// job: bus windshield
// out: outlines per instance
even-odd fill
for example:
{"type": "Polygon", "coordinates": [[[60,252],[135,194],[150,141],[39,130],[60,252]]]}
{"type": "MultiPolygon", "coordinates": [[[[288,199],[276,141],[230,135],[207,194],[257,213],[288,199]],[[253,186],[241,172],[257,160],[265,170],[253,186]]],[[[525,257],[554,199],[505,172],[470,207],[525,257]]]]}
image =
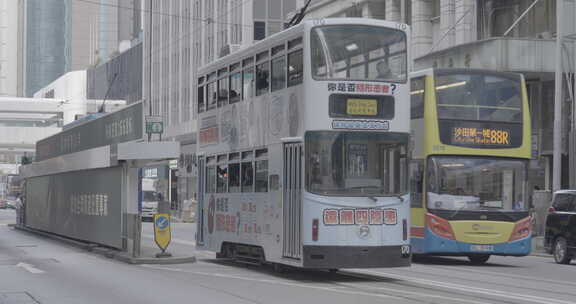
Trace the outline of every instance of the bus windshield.
{"type": "Polygon", "coordinates": [[[407,151],[408,135],[395,133],[345,132],[317,131],[306,133],[306,182],[308,191],[314,193],[323,195],[358,196],[387,196],[404,194],[407,190],[407,151]]]}
{"type": "Polygon", "coordinates": [[[390,28],[360,25],[334,25],[315,27],[311,33],[312,72],[315,79],[336,79],[365,80],[395,82],[406,82],[407,75],[406,36],[404,32],[390,28]]]}
{"type": "Polygon", "coordinates": [[[435,81],[438,110],[438,119],[474,120],[479,121],[506,122],[522,123],[522,110],[521,87],[520,79],[516,79],[505,77],[486,74],[460,74],[445,74],[435,75],[435,81]]]}
{"type": "Polygon", "coordinates": [[[528,205],[524,193],[524,187],[526,179],[527,161],[523,160],[511,160],[499,158],[461,157],[430,157],[428,165],[428,195],[427,204],[429,209],[458,210],[517,210],[522,211],[526,210],[528,205]]]}

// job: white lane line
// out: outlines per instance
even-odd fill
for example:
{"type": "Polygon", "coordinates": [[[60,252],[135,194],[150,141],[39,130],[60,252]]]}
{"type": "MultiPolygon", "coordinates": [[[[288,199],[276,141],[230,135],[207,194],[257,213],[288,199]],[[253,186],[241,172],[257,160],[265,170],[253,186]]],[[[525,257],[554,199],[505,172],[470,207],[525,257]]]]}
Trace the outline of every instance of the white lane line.
{"type": "Polygon", "coordinates": [[[383,276],[414,283],[437,287],[462,291],[467,292],[487,295],[526,301],[535,303],[552,304],[574,304],[574,301],[566,301],[557,299],[545,298],[536,296],[526,295],[492,289],[479,288],[470,286],[438,281],[414,278],[404,275],[398,275],[390,273],[375,271],[369,271],[365,270],[361,272],[353,272],[359,274],[366,273],[383,276]]]}
{"type": "MultiPolygon", "coordinates": [[[[196,246],[196,242],[194,241],[189,241],[181,239],[173,238],[172,237],[171,242],[178,244],[194,246],[196,246]]],[[[142,237],[150,239],[154,239],[154,235],[146,234],[142,234],[142,237]]]]}
{"type": "Polygon", "coordinates": [[[341,285],[348,286],[352,288],[367,288],[371,289],[380,290],[399,293],[421,297],[442,299],[451,301],[455,301],[458,303],[486,304],[490,304],[494,302],[485,302],[466,299],[458,298],[451,296],[450,297],[446,296],[430,294],[422,293],[423,292],[408,291],[383,287],[370,286],[366,286],[349,284],[342,283],[341,285]]]}
{"type": "Polygon", "coordinates": [[[345,290],[338,288],[315,286],[304,284],[292,283],[278,280],[262,279],[252,278],[238,275],[234,275],[218,273],[213,273],[193,271],[187,271],[180,269],[149,265],[140,265],[143,267],[161,270],[186,273],[214,277],[238,280],[262,283],[277,285],[282,285],[286,286],[328,291],[342,294],[366,296],[370,297],[391,299],[404,300],[408,299],[400,297],[397,296],[355,291],[345,290]]]}
{"type": "MultiPolygon", "coordinates": [[[[498,272],[483,271],[470,268],[472,267],[461,267],[467,272],[471,272],[488,275],[492,276],[497,275],[500,277],[506,277],[522,279],[527,280],[531,280],[540,282],[544,282],[554,284],[568,285],[572,285],[576,286],[576,283],[567,281],[563,281],[548,279],[538,278],[527,276],[512,274],[505,274],[498,272]]],[[[426,266],[420,265],[417,267],[429,268],[427,269],[433,270],[438,267],[445,270],[453,270],[453,268],[446,267],[440,266],[426,266]]],[[[426,274],[435,275],[432,273],[423,273],[426,274]]]]}
{"type": "Polygon", "coordinates": [[[40,274],[45,272],[37,268],[30,264],[24,263],[18,263],[16,266],[24,269],[29,272],[33,274],[40,274]]]}

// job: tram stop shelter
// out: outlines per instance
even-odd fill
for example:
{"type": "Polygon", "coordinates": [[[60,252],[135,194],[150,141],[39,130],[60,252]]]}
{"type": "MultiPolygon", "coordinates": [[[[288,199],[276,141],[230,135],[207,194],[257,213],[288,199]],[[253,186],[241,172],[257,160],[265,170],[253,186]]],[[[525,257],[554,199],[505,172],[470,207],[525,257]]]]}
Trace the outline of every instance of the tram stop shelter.
{"type": "Polygon", "coordinates": [[[89,244],[121,253],[125,257],[136,259],[140,258],[141,247],[140,243],[141,235],[139,176],[139,169],[149,164],[178,158],[180,154],[180,146],[179,142],[165,141],[150,142],[145,140],[145,122],[142,102],[138,102],[122,109],[82,123],[37,142],[36,147],[36,162],[21,167],[20,173],[25,182],[25,215],[24,228],[89,244]]]}

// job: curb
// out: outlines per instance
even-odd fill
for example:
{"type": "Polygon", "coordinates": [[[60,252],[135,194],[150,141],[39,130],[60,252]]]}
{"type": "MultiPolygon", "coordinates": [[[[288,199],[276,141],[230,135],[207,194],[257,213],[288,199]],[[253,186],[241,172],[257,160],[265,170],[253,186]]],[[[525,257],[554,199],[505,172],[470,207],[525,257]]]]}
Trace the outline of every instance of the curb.
{"type": "Polygon", "coordinates": [[[65,243],[85,250],[91,252],[101,255],[108,258],[113,259],[129,264],[137,265],[142,264],[155,264],[160,265],[192,263],[196,263],[196,256],[157,258],[133,257],[126,252],[92,243],[77,240],[46,232],[18,225],[12,225],[13,229],[22,231],[33,234],[65,243]]]}

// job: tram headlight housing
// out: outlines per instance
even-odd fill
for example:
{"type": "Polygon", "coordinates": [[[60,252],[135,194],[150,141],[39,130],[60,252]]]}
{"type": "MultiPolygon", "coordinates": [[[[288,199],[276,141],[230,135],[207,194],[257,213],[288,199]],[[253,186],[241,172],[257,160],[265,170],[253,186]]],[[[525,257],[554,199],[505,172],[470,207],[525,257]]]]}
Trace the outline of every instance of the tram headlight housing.
{"type": "Polygon", "coordinates": [[[317,219],[313,219],[312,222],[312,240],[314,241],[318,241],[319,233],[319,220],[317,219]]]}

